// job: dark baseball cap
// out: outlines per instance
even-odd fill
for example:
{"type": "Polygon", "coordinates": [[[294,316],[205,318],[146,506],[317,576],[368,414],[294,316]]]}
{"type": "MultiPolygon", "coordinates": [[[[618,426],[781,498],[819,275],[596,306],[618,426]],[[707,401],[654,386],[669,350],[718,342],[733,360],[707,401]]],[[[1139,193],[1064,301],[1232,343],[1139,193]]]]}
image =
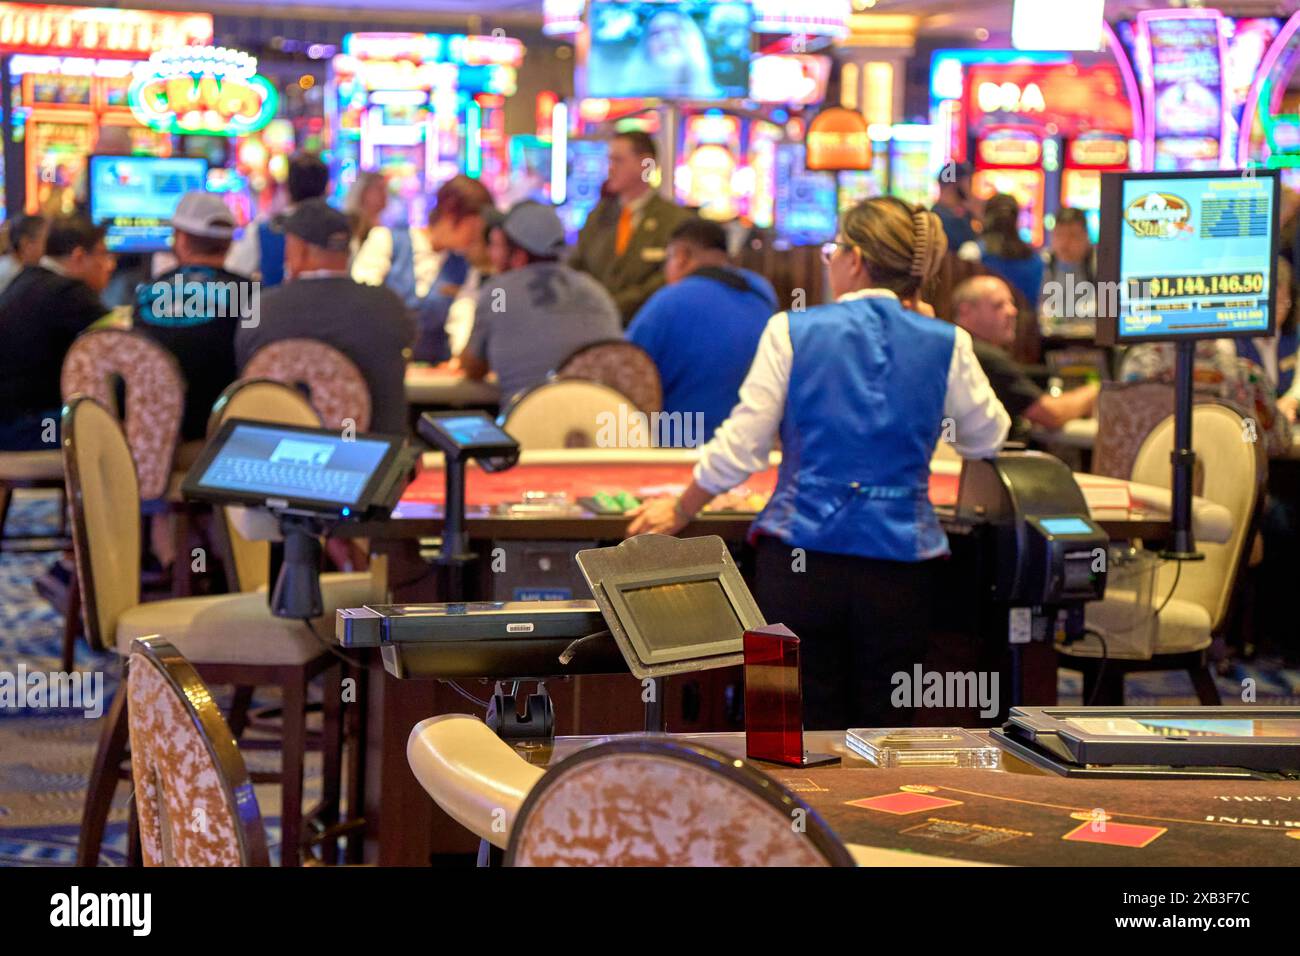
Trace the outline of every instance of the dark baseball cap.
{"type": "Polygon", "coordinates": [[[297,205],[280,220],[280,228],[284,233],[293,235],[316,247],[335,252],[346,252],[349,248],[351,237],[351,229],[349,221],[345,215],[328,204],[324,199],[317,198],[303,201],[297,205]]]}
{"type": "Polygon", "coordinates": [[[501,229],[512,244],[536,256],[547,258],[557,258],[563,253],[566,243],[564,226],[553,207],[535,201],[528,200],[518,203],[505,213],[489,206],[484,209],[482,215],[488,226],[501,229]]]}

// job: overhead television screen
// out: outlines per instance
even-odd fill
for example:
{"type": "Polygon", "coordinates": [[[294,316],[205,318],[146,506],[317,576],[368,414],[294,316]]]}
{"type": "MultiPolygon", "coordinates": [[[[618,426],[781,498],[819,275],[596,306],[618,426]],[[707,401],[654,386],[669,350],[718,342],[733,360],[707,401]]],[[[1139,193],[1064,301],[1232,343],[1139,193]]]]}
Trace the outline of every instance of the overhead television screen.
{"type": "Polygon", "coordinates": [[[1098,329],[1102,343],[1271,335],[1274,327],[1279,191],[1275,170],[1180,173],[1104,173],[1102,183],[1099,279],[1112,284],[1098,329]]]}
{"type": "Polygon", "coordinates": [[[96,224],[107,224],[106,245],[113,253],[139,253],[163,251],[169,247],[172,231],[170,220],[181,197],[187,192],[205,189],[208,161],[202,158],[95,155],[90,158],[89,199],[91,218],[96,224]]]}
{"type": "Polygon", "coordinates": [[[597,0],[589,5],[590,45],[587,61],[587,96],[611,99],[649,97],[683,100],[710,100],[747,97],[749,93],[752,9],[747,2],[688,0],[635,0],[628,2],[597,0]]]}

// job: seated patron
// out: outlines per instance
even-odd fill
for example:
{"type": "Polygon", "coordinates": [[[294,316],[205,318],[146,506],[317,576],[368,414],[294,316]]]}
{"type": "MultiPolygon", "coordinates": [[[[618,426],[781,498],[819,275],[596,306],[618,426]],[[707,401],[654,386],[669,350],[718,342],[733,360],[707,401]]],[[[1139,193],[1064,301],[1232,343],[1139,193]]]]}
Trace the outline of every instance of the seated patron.
{"type": "Polygon", "coordinates": [[[939,196],[931,211],[939,218],[947,238],[949,250],[960,258],[967,260],[978,260],[980,256],[975,217],[972,213],[972,171],[970,166],[963,164],[946,167],[938,178],[939,196]]]}
{"type": "MultiPolygon", "coordinates": [[[[1195,344],[1193,371],[1193,387],[1196,392],[1217,397],[1234,405],[1253,425],[1256,435],[1262,436],[1267,454],[1272,457],[1285,454],[1292,444],[1291,428],[1285,414],[1279,411],[1275,389],[1264,368],[1239,350],[1239,340],[1225,338],[1221,339],[1198,339],[1195,344]]],[[[1119,376],[1124,381],[1150,381],[1173,385],[1175,380],[1176,352],[1174,344],[1163,342],[1136,344],[1125,352],[1119,376]]]]}
{"type": "MultiPolygon", "coordinates": [[[[1017,311],[1009,286],[1000,277],[987,275],[973,277],[961,283],[953,293],[953,317],[956,324],[971,333],[975,353],[997,396],[1013,419],[1022,419],[1049,430],[1057,430],[1069,421],[1092,414],[1100,388],[1099,384],[1089,384],[1058,395],[1046,392],[1033,381],[1006,350],[1015,340],[1017,311]]],[[[1028,429],[1022,425],[1019,430],[1013,429],[1013,437],[1027,435],[1028,429]]]]}
{"type": "Polygon", "coordinates": [[[279,285],[284,279],[285,251],[286,239],[282,228],[284,220],[300,203],[325,196],[329,186],[329,169],[316,153],[300,152],[290,158],[287,175],[287,186],[289,205],[280,213],[260,218],[246,226],[242,236],[229,251],[225,266],[230,272],[258,279],[264,289],[279,285]]]}
{"type": "Polygon", "coordinates": [[[132,324],[168,349],[177,358],[186,382],[186,402],[182,424],[182,441],[203,440],[213,405],[223,389],[236,378],[235,335],[242,321],[257,321],[252,281],[223,268],[236,226],[234,215],[218,195],[197,190],[181,197],[172,220],[174,231],[173,251],[178,267],[137,288],[132,324]]]}
{"type": "Polygon", "coordinates": [[[777,309],[776,295],[769,281],[755,273],[732,266],[728,258],[725,231],[719,223],[694,218],[680,225],[668,240],[665,272],[668,285],[654,294],[641,309],[627,331],[627,339],[646,350],[654,360],[662,381],[664,412],[703,415],[702,440],[706,441],[727,417],[735,403],[767,321],[777,309]]]}
{"type": "Polygon", "coordinates": [[[545,382],[548,374],[579,348],[599,341],[620,338],[622,330],[618,309],[612,297],[591,277],[560,262],[566,246],[563,224],[551,207],[528,200],[515,206],[506,215],[489,215],[489,254],[497,274],[481,288],[469,343],[454,365],[471,378],[482,378],[492,369],[499,377],[503,403],[520,392],[545,382]]]}
{"type": "Polygon", "coordinates": [[[405,359],[403,352],[414,340],[415,327],[400,299],[389,289],[356,283],[348,273],[350,227],[347,217],[319,198],[299,204],[284,221],[286,282],[262,296],[259,321],[256,325],[241,325],[236,336],[236,360],[242,369],[259,348],[283,339],[303,338],[319,340],[343,353],[359,368],[369,387],[372,403],[371,431],[403,435],[408,425],[404,388],[405,359]]]}
{"type": "Polygon", "coordinates": [[[1006,194],[997,194],[987,201],[984,208],[983,229],[980,239],[981,261],[989,271],[1003,278],[1020,292],[1030,307],[1039,302],[1043,278],[1043,262],[1028,243],[1021,237],[1019,229],[1020,206],[1014,197],[1006,194]]]}
{"type": "Polygon", "coordinates": [[[24,214],[19,214],[9,219],[5,226],[5,239],[6,251],[0,258],[0,293],[25,267],[37,265],[44,254],[48,221],[41,216],[24,214]]]}
{"type": "Polygon", "coordinates": [[[376,225],[371,229],[352,263],[352,277],[363,284],[388,286],[403,300],[419,331],[412,357],[417,361],[439,363],[449,359],[463,348],[472,325],[479,277],[470,260],[476,246],[481,247],[485,223],[481,212],[492,205],[492,198],[485,185],[464,175],[452,178],[439,189],[426,226],[394,229],[376,225]]]}
{"type": "Polygon", "coordinates": [[[1051,237],[1051,249],[1045,257],[1039,310],[1044,319],[1057,322],[1079,321],[1096,322],[1096,278],[1095,251],[1091,243],[1084,211],[1067,207],[1059,211],[1051,237]]]}
{"type": "Polygon", "coordinates": [[[94,226],[86,216],[59,216],[50,223],[44,255],[37,264],[22,269],[0,296],[0,432],[0,450],[58,450],[54,432],[61,409],[60,375],[64,357],[75,337],[108,312],[99,296],[107,286],[115,265],[115,258],[106,248],[103,227],[94,226]]]}

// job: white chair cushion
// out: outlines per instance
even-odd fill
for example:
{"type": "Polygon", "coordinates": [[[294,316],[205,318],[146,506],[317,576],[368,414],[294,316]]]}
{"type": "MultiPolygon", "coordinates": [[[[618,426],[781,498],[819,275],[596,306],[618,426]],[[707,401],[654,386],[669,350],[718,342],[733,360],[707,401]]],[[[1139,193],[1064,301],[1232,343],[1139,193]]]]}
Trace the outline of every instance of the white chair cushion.
{"type": "MultiPolygon", "coordinates": [[[[303,665],[328,651],[322,641],[312,634],[302,620],[278,618],[271,614],[265,593],[240,594],[177,598],[136,605],[119,616],[116,633],[117,649],[120,654],[129,655],[131,642],[137,638],[157,635],[169,640],[192,664],[303,665]]],[[[333,630],[333,608],[329,614],[313,622],[316,633],[328,640],[333,630]]]]}
{"type": "Polygon", "coordinates": [[[61,480],[63,476],[62,452],[56,449],[51,451],[0,452],[0,478],[14,481],[61,480]]]}
{"type": "MultiPolygon", "coordinates": [[[[1211,644],[1211,619],[1208,610],[1198,603],[1172,598],[1160,613],[1152,655],[1148,655],[1145,648],[1137,647],[1140,628],[1133,628],[1134,611],[1131,601],[1126,601],[1121,593],[1087,605],[1087,621],[1105,636],[1108,655],[1111,659],[1146,660],[1153,656],[1180,654],[1202,650],[1211,644]]],[[[1102,644],[1095,636],[1087,635],[1084,639],[1070,646],[1057,646],[1067,656],[1102,658],[1102,644]]]]}

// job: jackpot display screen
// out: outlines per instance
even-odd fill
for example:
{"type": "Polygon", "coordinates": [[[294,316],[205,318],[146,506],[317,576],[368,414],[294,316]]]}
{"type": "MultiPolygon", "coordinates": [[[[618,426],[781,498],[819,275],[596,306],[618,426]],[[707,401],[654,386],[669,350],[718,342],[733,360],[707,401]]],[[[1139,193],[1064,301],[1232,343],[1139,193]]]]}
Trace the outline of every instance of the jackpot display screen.
{"type": "Polygon", "coordinates": [[[1167,174],[1105,174],[1102,185],[1102,241],[1099,251],[1099,277],[1115,291],[1098,332],[1109,342],[1125,342],[1270,335],[1274,327],[1275,279],[1277,250],[1278,182],[1276,175],[1262,171],[1248,176],[1238,172],[1167,174]]]}

